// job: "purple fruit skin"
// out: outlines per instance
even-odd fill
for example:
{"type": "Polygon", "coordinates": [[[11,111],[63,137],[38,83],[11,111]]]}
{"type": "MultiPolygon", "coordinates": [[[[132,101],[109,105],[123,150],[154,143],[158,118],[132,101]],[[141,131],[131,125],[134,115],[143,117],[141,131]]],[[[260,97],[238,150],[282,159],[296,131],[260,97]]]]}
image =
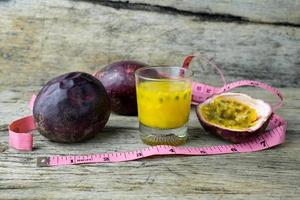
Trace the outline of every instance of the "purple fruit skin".
{"type": "Polygon", "coordinates": [[[137,104],[135,82],[135,76],[134,74],[137,69],[148,65],[137,61],[120,61],[111,64],[107,66],[96,72],[95,77],[101,81],[105,88],[111,100],[112,107],[112,111],[118,114],[123,115],[133,115],[131,116],[137,115],[137,104]]]}
{"type": "Polygon", "coordinates": [[[35,101],[33,110],[33,114],[36,126],[39,132],[44,136],[52,141],[66,143],[80,142],[93,137],[102,130],[109,118],[111,108],[109,98],[102,83],[91,75],[83,72],[72,72],[57,77],[48,82],[39,92],[35,101]]]}
{"type": "Polygon", "coordinates": [[[272,113],[270,116],[266,121],[260,128],[255,131],[250,132],[246,131],[243,132],[239,131],[234,131],[223,129],[213,125],[214,124],[209,124],[203,121],[200,116],[199,110],[199,106],[197,106],[196,109],[197,116],[199,121],[203,128],[209,132],[219,136],[225,140],[230,141],[234,143],[240,143],[248,141],[252,138],[257,136],[263,133],[266,129],[268,125],[271,118],[272,118],[272,113]]]}

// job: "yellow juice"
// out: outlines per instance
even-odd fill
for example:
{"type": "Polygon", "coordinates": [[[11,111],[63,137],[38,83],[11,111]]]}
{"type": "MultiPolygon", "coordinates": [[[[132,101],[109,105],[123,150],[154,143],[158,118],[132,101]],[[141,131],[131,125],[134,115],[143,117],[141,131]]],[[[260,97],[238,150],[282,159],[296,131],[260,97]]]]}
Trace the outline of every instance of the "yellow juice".
{"type": "Polygon", "coordinates": [[[191,96],[191,83],[184,81],[164,80],[154,81],[156,82],[150,81],[142,82],[137,85],[137,91],[138,113],[139,120],[142,124],[152,128],[167,129],[177,128],[183,126],[188,120],[190,110],[191,96]]]}

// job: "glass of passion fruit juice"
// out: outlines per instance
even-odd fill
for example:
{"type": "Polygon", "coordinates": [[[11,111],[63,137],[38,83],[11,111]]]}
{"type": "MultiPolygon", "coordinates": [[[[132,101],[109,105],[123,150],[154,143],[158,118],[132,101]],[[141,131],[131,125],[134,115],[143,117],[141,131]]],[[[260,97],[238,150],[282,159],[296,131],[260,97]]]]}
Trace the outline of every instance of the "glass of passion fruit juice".
{"type": "Polygon", "coordinates": [[[137,97],[138,113],[140,137],[145,144],[154,145],[159,145],[163,144],[168,145],[180,145],[185,143],[187,139],[187,124],[189,117],[191,102],[191,94],[192,90],[191,83],[192,71],[181,67],[146,67],[139,69],[135,72],[137,97]]]}

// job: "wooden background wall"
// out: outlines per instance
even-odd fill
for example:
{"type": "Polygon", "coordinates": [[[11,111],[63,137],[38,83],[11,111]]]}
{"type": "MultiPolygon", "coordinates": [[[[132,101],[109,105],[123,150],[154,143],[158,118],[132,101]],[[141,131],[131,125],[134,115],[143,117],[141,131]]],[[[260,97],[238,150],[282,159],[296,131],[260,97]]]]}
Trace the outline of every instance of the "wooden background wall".
{"type": "MultiPolygon", "coordinates": [[[[123,59],[136,59],[154,65],[180,65],[185,55],[195,52],[201,52],[214,59],[224,71],[227,80],[248,79],[261,80],[278,87],[300,87],[300,0],[180,0],[170,0],[166,1],[154,0],[103,0],[23,0],[0,0],[0,90],[9,87],[20,87],[30,85],[34,87],[40,87],[52,77],[65,72],[78,70],[92,72],[111,62],[123,59]]],[[[203,82],[213,83],[218,81],[218,77],[214,75],[214,71],[208,67],[199,67],[201,63],[197,60],[191,65],[196,73],[196,79],[203,82]]]]}

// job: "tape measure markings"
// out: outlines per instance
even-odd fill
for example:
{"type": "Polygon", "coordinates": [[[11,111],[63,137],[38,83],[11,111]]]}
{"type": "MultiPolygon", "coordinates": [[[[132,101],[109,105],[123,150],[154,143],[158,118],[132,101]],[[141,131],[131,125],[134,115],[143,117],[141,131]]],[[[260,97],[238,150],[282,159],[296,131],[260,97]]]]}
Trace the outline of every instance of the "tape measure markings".
{"type": "MultiPolygon", "coordinates": [[[[284,142],[284,130],[285,122],[283,124],[257,137],[256,137],[249,141],[239,144],[220,145],[204,147],[178,147],[163,145],[156,146],[144,148],[144,149],[125,152],[118,152],[98,154],[86,155],[79,155],[63,156],[59,155],[47,157],[39,157],[37,161],[38,166],[50,166],[73,165],[78,164],[101,163],[107,163],[128,161],[135,160],[152,156],[159,155],[180,155],[201,156],[221,154],[242,153],[254,151],[258,151],[269,148],[275,146],[284,142]]],[[[277,119],[278,122],[278,116],[274,115],[274,117],[270,120],[273,122],[277,119]]]]}
{"type": "MultiPolygon", "coordinates": [[[[52,166],[69,165],[95,163],[104,163],[130,161],[157,155],[180,155],[203,156],[221,154],[240,153],[258,151],[278,145],[284,142],[287,123],[279,116],[273,113],[269,122],[268,128],[266,132],[246,142],[239,144],[219,145],[207,147],[177,147],[162,145],[150,147],[142,149],[125,152],[116,152],[99,154],[83,155],[77,155],[61,156],[61,155],[45,157],[38,157],[37,162],[38,166],[52,166]]],[[[282,104],[283,96],[279,90],[261,82],[250,80],[243,80],[227,84],[224,79],[221,72],[216,65],[213,66],[219,71],[224,83],[225,83],[223,87],[219,88],[200,83],[192,83],[192,100],[193,104],[198,104],[210,97],[242,86],[248,86],[259,87],[264,89],[279,97],[280,101],[276,105],[272,107],[274,113],[282,104]]],[[[31,133],[35,128],[33,116],[28,116],[12,122],[9,126],[9,146],[19,150],[32,151],[33,134],[31,133]]],[[[30,107],[32,108],[34,104],[35,96],[33,96],[30,102],[30,107]]],[[[186,67],[190,64],[192,57],[185,63],[186,67]]],[[[213,64],[208,59],[209,64],[213,64]]]]}

